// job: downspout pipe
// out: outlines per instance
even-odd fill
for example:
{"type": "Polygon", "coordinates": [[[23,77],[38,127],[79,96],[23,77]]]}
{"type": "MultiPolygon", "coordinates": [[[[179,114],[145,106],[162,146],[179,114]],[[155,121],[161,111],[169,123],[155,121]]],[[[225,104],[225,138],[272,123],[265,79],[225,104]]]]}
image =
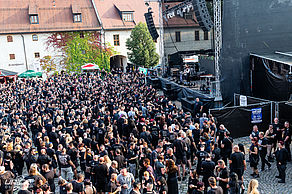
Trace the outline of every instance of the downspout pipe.
{"type": "Polygon", "coordinates": [[[29,70],[27,61],[27,57],[25,44],[24,37],[22,34],[20,34],[22,38],[23,44],[24,53],[25,59],[26,70],[29,70]]]}

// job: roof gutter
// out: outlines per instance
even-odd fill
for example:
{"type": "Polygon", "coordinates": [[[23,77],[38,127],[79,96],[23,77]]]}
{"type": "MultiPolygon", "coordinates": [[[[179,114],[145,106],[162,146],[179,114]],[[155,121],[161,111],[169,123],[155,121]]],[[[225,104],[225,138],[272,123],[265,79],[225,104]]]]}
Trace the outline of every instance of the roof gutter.
{"type": "Polygon", "coordinates": [[[91,2],[95,11],[95,13],[99,22],[101,26],[101,34],[103,34],[104,35],[103,39],[104,37],[104,47],[105,45],[105,41],[104,29],[102,21],[98,13],[97,6],[96,8],[95,0],[91,0],[91,2]]]}
{"type": "Polygon", "coordinates": [[[96,5],[94,0],[91,0],[91,2],[93,6],[95,13],[100,24],[103,29],[102,25],[103,26],[101,19],[98,13],[96,5]]]}

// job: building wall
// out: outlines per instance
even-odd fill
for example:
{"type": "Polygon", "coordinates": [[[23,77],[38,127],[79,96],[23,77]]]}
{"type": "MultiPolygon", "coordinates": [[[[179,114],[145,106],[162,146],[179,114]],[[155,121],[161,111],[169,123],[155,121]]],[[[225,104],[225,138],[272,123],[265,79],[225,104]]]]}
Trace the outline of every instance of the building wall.
{"type": "Polygon", "coordinates": [[[34,34],[23,34],[23,39],[20,34],[9,35],[13,37],[13,42],[7,42],[7,35],[0,35],[0,43],[1,47],[0,58],[0,68],[20,73],[24,72],[28,69],[37,71],[41,71],[40,64],[40,59],[47,55],[51,55],[52,57],[56,57],[59,53],[55,51],[55,50],[51,48],[47,49],[46,43],[47,39],[50,34],[48,33],[37,34],[38,38],[38,41],[33,41],[32,36],[34,34]],[[26,65],[24,49],[24,45],[25,43],[25,47],[27,60],[27,67],[26,65]],[[15,59],[11,60],[9,54],[15,54],[15,59]],[[40,58],[35,58],[35,52],[40,54],[40,58]],[[24,38],[24,44],[23,40],[24,38]]]}
{"type": "MultiPolygon", "coordinates": [[[[117,55],[121,55],[127,57],[127,62],[125,63],[130,63],[128,60],[128,54],[126,53],[131,52],[127,49],[126,44],[126,42],[129,37],[130,39],[131,31],[133,30],[129,29],[127,30],[106,30],[105,33],[105,42],[110,44],[115,50],[117,53],[117,55]],[[120,45],[121,46],[114,46],[114,35],[118,35],[117,34],[119,35],[120,45]]],[[[156,44],[155,42],[156,46],[156,51],[159,55],[159,38],[156,44]]]]}
{"type": "Polygon", "coordinates": [[[171,54],[173,54],[179,51],[187,51],[204,50],[211,49],[211,39],[212,31],[210,31],[208,36],[209,38],[208,40],[204,40],[204,32],[201,28],[197,27],[187,28],[181,28],[178,27],[174,28],[165,28],[164,31],[164,42],[165,56],[167,56],[171,54]],[[176,42],[176,32],[180,30],[181,38],[181,42],[176,42]],[[198,41],[195,40],[195,31],[199,31],[200,40],[198,41]]]}

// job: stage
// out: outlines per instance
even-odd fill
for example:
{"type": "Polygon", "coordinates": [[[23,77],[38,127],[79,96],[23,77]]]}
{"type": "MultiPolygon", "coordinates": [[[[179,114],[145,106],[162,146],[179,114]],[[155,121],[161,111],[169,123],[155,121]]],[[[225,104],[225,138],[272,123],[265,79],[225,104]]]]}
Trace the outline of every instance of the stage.
{"type": "Polygon", "coordinates": [[[181,101],[183,109],[190,112],[193,112],[193,106],[196,98],[198,98],[203,102],[204,106],[203,111],[205,112],[214,107],[214,97],[211,96],[213,95],[203,93],[202,91],[192,88],[190,88],[186,86],[180,85],[169,79],[164,78],[160,77],[156,78],[150,78],[150,76],[147,80],[147,83],[152,85],[153,87],[158,89],[162,89],[165,95],[172,100],[176,100],[181,101]]]}

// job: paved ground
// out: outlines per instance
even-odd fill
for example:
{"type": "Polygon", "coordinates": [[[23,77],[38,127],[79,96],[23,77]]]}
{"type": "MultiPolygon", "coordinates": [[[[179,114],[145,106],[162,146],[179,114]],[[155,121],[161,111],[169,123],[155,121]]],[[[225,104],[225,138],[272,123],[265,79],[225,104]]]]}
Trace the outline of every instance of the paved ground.
{"type": "MultiPolygon", "coordinates": [[[[256,178],[259,182],[259,188],[258,188],[261,194],[292,194],[292,163],[288,163],[287,165],[286,176],[286,183],[284,184],[278,183],[278,179],[274,177],[278,175],[277,167],[274,161],[270,170],[266,170],[262,172],[260,172],[260,178],[256,178]]],[[[244,176],[244,184],[246,188],[246,192],[247,190],[248,183],[253,177],[249,176],[252,172],[248,162],[247,165],[247,171],[245,171],[244,176]]],[[[243,143],[247,149],[250,145],[249,137],[242,137],[244,138],[239,138],[234,140],[234,144],[243,143]]],[[[187,181],[181,181],[180,183],[179,181],[179,186],[180,194],[183,194],[187,193],[187,181]]],[[[246,159],[248,159],[248,156],[246,156],[246,159]]],[[[259,168],[261,164],[262,163],[260,163],[259,168]]]]}
{"type": "MultiPolygon", "coordinates": [[[[278,179],[274,177],[279,174],[278,173],[275,162],[273,163],[272,164],[272,168],[269,170],[265,170],[264,172],[260,172],[260,178],[256,179],[259,181],[259,190],[261,194],[292,194],[292,163],[288,163],[286,173],[287,173],[286,182],[287,183],[283,184],[277,183],[278,179]]],[[[253,178],[250,176],[251,172],[251,168],[249,166],[249,162],[248,164],[247,170],[244,174],[245,184],[244,182],[246,189],[248,184],[248,182],[253,178]]],[[[249,138],[247,137],[242,137],[244,138],[239,138],[234,140],[234,144],[242,143],[248,148],[250,144],[249,138]]],[[[186,181],[183,181],[179,182],[179,186],[180,194],[186,194],[187,192],[187,182],[188,178],[186,181]]],[[[17,193],[17,191],[20,187],[20,183],[23,179],[22,177],[18,177],[15,181],[15,189],[14,193],[17,193]]],[[[27,175],[26,171],[23,175],[27,175]]],[[[57,178],[55,182],[57,183],[57,178]]],[[[248,156],[245,157],[248,159],[248,156]]]]}

